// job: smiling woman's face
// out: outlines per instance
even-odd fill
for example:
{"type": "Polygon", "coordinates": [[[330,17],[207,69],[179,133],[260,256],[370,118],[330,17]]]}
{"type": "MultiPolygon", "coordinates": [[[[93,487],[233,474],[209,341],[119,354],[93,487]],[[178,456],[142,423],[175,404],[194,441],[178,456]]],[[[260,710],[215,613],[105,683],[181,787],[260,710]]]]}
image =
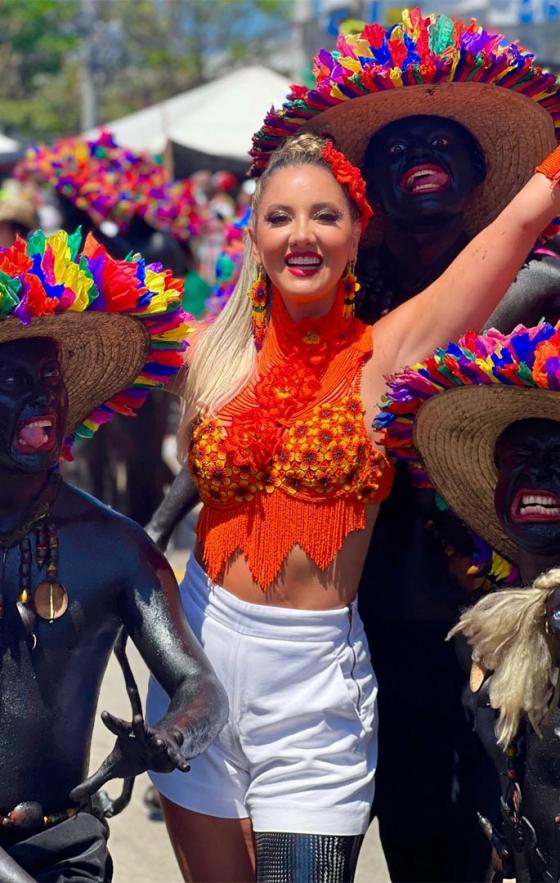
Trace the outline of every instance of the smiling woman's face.
{"type": "Polygon", "coordinates": [[[360,234],[359,222],[353,218],[348,200],[342,188],[327,168],[316,165],[295,165],[277,169],[266,183],[256,210],[254,227],[251,231],[254,255],[257,263],[263,266],[274,288],[278,289],[292,318],[314,317],[326,314],[334,303],[339,282],[349,261],[355,260],[360,234]]]}
{"type": "Polygon", "coordinates": [[[410,116],[397,121],[385,127],[372,138],[366,151],[364,170],[370,199],[381,205],[387,216],[396,222],[408,222],[414,227],[462,214],[472,190],[483,180],[485,172],[482,155],[473,138],[465,128],[451,120],[434,116],[410,116]]]}

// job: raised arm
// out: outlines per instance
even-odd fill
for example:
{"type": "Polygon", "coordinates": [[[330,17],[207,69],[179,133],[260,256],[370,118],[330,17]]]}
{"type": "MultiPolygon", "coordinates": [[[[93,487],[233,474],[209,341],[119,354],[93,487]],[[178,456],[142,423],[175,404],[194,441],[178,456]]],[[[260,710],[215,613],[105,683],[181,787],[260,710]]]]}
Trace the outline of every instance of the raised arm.
{"type": "MultiPolygon", "coordinates": [[[[426,289],[384,317],[375,326],[376,340],[383,342],[382,350],[388,354],[383,370],[390,373],[403,366],[423,359],[437,347],[459,337],[470,329],[479,331],[509,288],[539,235],[560,211],[560,187],[541,172],[537,172],[496,218],[468,244],[442,275],[426,289]]],[[[560,171],[560,148],[556,148],[549,159],[556,160],[560,171]]]]}

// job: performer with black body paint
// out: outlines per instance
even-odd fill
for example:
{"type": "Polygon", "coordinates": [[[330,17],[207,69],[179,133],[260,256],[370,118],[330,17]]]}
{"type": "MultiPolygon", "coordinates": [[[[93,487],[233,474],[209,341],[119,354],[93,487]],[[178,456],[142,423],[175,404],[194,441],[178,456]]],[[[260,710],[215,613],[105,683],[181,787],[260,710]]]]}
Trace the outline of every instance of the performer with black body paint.
{"type": "Polygon", "coordinates": [[[463,632],[473,647],[469,703],[472,708],[476,730],[500,775],[502,823],[497,825],[480,813],[480,821],[494,848],[495,866],[493,881],[514,877],[520,883],[543,881],[556,883],[560,877],[560,843],[558,839],[558,799],[560,791],[558,675],[560,664],[560,474],[560,332],[548,324],[527,330],[521,326],[505,339],[495,331],[480,339],[471,334],[413,369],[407,369],[392,379],[389,396],[380,420],[388,447],[407,462],[414,476],[423,480],[422,465],[441,496],[475,533],[518,566],[523,589],[503,589],[487,595],[463,614],[450,636],[463,632]]]}
{"type": "MultiPolygon", "coordinates": [[[[359,34],[339,39],[335,52],[321,51],[315,58],[313,87],[297,87],[279,112],[269,114],[255,140],[255,169],[285,136],[301,129],[330,134],[338,147],[362,169],[376,215],[360,245],[356,270],[361,286],[359,316],[371,324],[437,279],[479,228],[484,217],[493,217],[509,194],[517,191],[538,160],[534,139],[556,130],[560,100],[554,75],[543,75],[530,54],[472,21],[464,24],[445,16],[413,9],[387,30],[373,22],[359,34]]],[[[463,604],[471,602],[491,580],[473,562],[474,545],[458,524],[439,510],[431,492],[415,490],[402,466],[398,471],[390,497],[383,503],[364,567],[359,593],[360,607],[379,684],[379,762],[374,808],[392,880],[419,883],[483,880],[488,859],[478,828],[475,811],[482,803],[489,814],[499,792],[498,783],[474,735],[461,701],[464,675],[454,647],[443,640],[463,604]],[[403,794],[408,795],[412,808],[403,814],[403,794]],[[414,745],[410,738],[410,720],[415,722],[414,745]],[[430,799],[417,804],[419,794],[430,794],[430,799]]],[[[520,321],[527,325],[560,318],[560,261],[539,248],[529,254],[513,285],[485,325],[509,333],[520,321]]]]}
{"type": "Polygon", "coordinates": [[[89,434],[115,410],[131,412],[143,402],[149,387],[167,379],[180,366],[186,328],[180,309],[180,282],[144,266],[143,261],[115,262],[91,239],[79,255],[77,238],[60,233],[48,239],[36,232],[26,247],[22,240],[0,254],[2,276],[0,332],[0,722],[0,878],[11,883],[30,881],[111,881],[112,875],[105,822],[97,816],[90,797],[110,778],[129,778],[149,768],[161,771],[188,770],[187,759],[201,752],[219,731],[227,714],[227,700],[204,654],[183,618],[174,575],[165,559],[137,525],[62,481],[57,466],[76,434],[89,434]],[[123,626],[172,699],[165,717],[149,728],[138,711],[130,723],[103,711],[103,722],[117,737],[114,749],[95,773],[87,778],[91,738],[100,686],[115,640],[123,626]]]}

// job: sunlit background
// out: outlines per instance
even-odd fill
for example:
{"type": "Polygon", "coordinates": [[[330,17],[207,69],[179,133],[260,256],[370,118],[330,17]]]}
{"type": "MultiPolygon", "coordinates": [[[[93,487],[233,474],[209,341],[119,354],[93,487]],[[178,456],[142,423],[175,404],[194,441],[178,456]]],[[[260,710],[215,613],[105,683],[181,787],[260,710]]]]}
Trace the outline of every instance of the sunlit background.
{"type": "MultiPolygon", "coordinates": [[[[262,65],[297,82],[309,74],[311,56],[317,49],[334,44],[338,30],[360,20],[390,23],[398,17],[401,7],[385,0],[1,0],[0,48],[2,60],[0,83],[0,131],[19,143],[85,132],[100,123],[108,123],[248,65],[262,65]]],[[[463,0],[457,3],[441,0],[425,5],[424,12],[446,12],[466,18],[475,15],[484,25],[501,31],[535,51],[543,66],[560,66],[559,0],[463,0]]],[[[171,117],[163,122],[170,128],[174,121],[171,117]]]]}

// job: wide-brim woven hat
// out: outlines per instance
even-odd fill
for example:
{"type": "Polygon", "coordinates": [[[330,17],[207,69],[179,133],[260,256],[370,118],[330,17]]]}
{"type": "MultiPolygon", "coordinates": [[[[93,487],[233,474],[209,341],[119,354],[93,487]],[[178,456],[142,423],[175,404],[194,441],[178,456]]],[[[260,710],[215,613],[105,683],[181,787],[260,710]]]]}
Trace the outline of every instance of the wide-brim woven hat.
{"type": "Polygon", "coordinates": [[[519,326],[508,336],[494,330],[479,336],[470,332],[459,341],[437,351],[425,361],[399,372],[388,380],[388,391],[375,422],[390,456],[407,463],[414,483],[419,487],[434,487],[452,511],[495,550],[510,561],[517,560],[517,547],[504,532],[495,512],[494,497],[498,474],[494,458],[496,441],[501,433],[514,422],[531,418],[542,418],[560,421],[560,330],[546,323],[529,329],[519,326]]]}
{"type": "Polygon", "coordinates": [[[0,250],[0,345],[9,341],[37,338],[51,338],[57,343],[69,404],[66,433],[68,449],[77,436],[89,437],[116,413],[132,415],[143,403],[151,389],[163,388],[182,366],[189,327],[181,307],[183,283],[168,272],[145,264],[140,255],[125,261],[115,261],[90,235],[80,253],[80,233],[68,236],[63,230],[47,238],[38,230],[27,242],[19,238],[11,249],[0,250]]]}
{"type": "Polygon", "coordinates": [[[11,196],[0,201],[0,222],[6,222],[20,225],[30,231],[36,228],[39,223],[38,215],[34,205],[30,200],[17,196],[11,196]]]}
{"type": "Polygon", "coordinates": [[[517,562],[518,554],[517,546],[504,532],[495,510],[494,497],[498,474],[494,457],[496,442],[501,433],[515,421],[533,418],[542,418],[560,421],[560,392],[543,389],[531,389],[493,385],[464,387],[448,391],[427,401],[419,410],[414,429],[414,441],[435,489],[458,517],[493,548],[510,561],[517,562]]]}
{"type": "MultiPolygon", "coordinates": [[[[473,20],[467,25],[443,15],[422,16],[420,9],[402,12],[402,21],[386,29],[376,24],[368,24],[361,33],[339,38],[334,52],[320,51],[314,60],[315,85],[311,88],[295,86],[280,111],[272,108],[252,142],[253,174],[260,174],[266,166],[272,152],[290,136],[304,130],[331,136],[337,146],[356,166],[362,166],[367,145],[372,136],[392,122],[413,115],[434,115],[449,118],[467,128],[478,142],[486,160],[487,173],[484,181],[474,190],[464,214],[468,231],[472,236],[492,221],[531,176],[536,165],[556,146],[560,115],[560,88],[556,77],[533,64],[533,55],[500,35],[487,32],[473,20]]],[[[380,241],[383,231],[383,212],[378,208],[362,241],[367,244],[380,241]]]]}

